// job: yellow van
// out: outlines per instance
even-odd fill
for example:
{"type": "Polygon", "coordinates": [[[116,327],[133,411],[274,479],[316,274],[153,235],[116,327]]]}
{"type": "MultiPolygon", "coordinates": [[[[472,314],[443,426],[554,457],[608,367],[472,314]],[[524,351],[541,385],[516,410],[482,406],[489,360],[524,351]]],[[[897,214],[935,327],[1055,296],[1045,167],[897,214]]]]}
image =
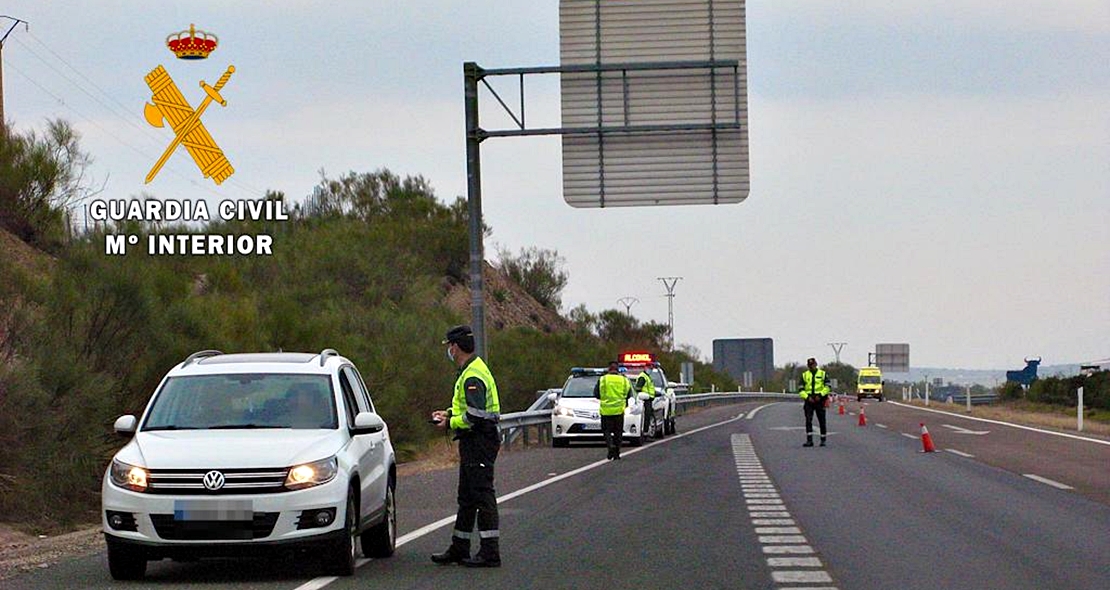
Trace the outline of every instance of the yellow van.
{"type": "Polygon", "coordinates": [[[881,403],[884,399],[882,374],[880,368],[876,367],[864,367],[859,370],[857,386],[857,401],[862,401],[863,398],[870,397],[875,398],[881,403]]]}

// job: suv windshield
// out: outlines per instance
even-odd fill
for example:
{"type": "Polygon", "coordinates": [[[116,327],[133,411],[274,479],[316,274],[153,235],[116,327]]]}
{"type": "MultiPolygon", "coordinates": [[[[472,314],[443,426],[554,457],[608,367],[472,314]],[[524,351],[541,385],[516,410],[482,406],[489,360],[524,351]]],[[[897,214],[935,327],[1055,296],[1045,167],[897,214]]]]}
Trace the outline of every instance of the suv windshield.
{"type": "Polygon", "coordinates": [[[600,375],[585,375],[572,377],[567,381],[562,393],[562,397],[567,398],[592,398],[594,386],[598,381],[600,375]]]}
{"type": "Polygon", "coordinates": [[[338,428],[330,377],[325,375],[271,374],[226,374],[198,376],[171,377],[157,396],[148,414],[143,430],[164,430],[258,428],[332,429],[338,428]]]}
{"type": "Polygon", "coordinates": [[[859,384],[878,384],[881,382],[881,378],[877,376],[859,376],[859,384]]]}

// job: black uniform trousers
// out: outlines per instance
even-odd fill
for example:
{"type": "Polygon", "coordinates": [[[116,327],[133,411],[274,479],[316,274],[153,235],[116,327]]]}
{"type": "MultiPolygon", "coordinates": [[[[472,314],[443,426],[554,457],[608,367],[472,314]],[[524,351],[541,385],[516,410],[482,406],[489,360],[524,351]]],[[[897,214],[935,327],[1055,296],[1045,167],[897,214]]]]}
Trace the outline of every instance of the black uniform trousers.
{"type": "Polygon", "coordinates": [[[608,452],[607,459],[620,459],[620,454],[623,434],[624,418],[624,413],[610,416],[601,415],[601,425],[605,440],[608,452]]]}
{"type": "Polygon", "coordinates": [[[813,430],[812,423],[815,412],[818,419],[820,430],[820,434],[822,438],[826,438],[826,409],[824,405],[824,397],[818,397],[819,403],[812,403],[807,400],[803,403],[805,418],[805,425],[807,438],[811,438],[813,430]]]}
{"type": "Polygon", "coordinates": [[[458,431],[456,435],[459,442],[460,462],[457,500],[458,508],[452,539],[453,546],[469,554],[472,531],[477,523],[480,545],[479,554],[486,558],[499,559],[499,517],[494,482],[494,467],[501,443],[496,424],[490,422],[474,426],[470,429],[458,431]]]}

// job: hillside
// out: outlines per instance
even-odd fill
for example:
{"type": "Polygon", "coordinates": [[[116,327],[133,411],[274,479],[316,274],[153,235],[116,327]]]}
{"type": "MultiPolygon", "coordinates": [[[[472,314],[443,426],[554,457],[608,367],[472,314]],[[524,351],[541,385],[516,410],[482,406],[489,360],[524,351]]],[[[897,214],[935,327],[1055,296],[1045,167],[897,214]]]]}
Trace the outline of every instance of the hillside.
{"type": "MultiPolygon", "coordinates": [[[[486,262],[483,275],[487,329],[500,330],[515,328],[531,328],[546,333],[556,333],[572,329],[572,323],[555,311],[542,305],[502,271],[486,262]]],[[[446,306],[464,319],[470,317],[470,291],[468,283],[454,283],[449,289],[446,298],[446,306]]]]}

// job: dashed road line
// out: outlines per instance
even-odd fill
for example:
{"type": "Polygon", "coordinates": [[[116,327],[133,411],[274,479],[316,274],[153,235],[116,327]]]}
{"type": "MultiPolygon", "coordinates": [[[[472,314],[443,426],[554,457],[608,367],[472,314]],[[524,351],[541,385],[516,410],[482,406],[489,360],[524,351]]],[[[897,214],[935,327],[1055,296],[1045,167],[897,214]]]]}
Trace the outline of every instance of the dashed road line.
{"type": "Polygon", "coordinates": [[[974,458],[974,455],[954,449],[943,449],[946,451],[957,455],[962,457],[969,458],[974,458]]]}
{"type": "Polygon", "coordinates": [[[1033,474],[1021,474],[1025,477],[1062,490],[1070,490],[1074,489],[1073,487],[1056,481],[1033,474]]]}
{"type": "Polygon", "coordinates": [[[771,571],[772,581],[782,590],[838,590],[833,586],[796,586],[796,584],[826,584],[834,582],[820,559],[785,506],[774,485],[764,471],[747,434],[732,434],[732,444],[737,471],[745,501],[754,530],[771,571]]]}
{"type": "Polygon", "coordinates": [[[918,437],[914,435],[906,433],[899,433],[903,436],[914,440],[917,440],[918,437]]]}

